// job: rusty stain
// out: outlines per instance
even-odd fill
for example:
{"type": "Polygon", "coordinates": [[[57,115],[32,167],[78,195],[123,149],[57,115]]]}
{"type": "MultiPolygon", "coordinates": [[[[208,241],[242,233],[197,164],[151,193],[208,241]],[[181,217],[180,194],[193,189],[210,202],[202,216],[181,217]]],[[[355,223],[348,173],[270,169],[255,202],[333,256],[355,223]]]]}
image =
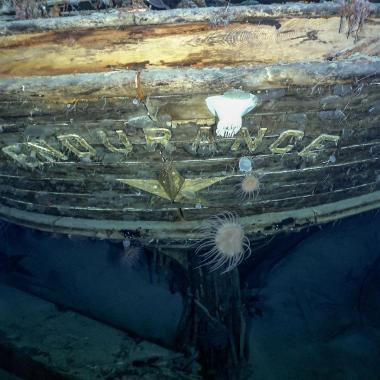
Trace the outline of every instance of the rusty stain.
{"type": "Polygon", "coordinates": [[[136,70],[135,81],[135,86],[136,90],[137,98],[141,101],[145,100],[145,96],[144,92],[142,88],[141,81],[141,72],[139,69],[137,72],[136,70]]]}

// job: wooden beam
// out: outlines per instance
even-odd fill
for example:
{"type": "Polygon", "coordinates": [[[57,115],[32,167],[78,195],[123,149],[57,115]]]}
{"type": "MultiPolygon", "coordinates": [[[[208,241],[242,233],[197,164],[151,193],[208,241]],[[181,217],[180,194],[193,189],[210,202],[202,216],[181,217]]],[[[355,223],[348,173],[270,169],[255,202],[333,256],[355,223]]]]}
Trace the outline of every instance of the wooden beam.
{"type": "Polygon", "coordinates": [[[181,11],[153,12],[144,17],[138,13],[118,16],[114,14],[109,15],[36,20],[0,24],[0,78],[19,76],[52,75],[76,73],[105,72],[117,69],[130,69],[190,67],[222,67],[226,66],[272,64],[280,62],[289,63],[335,59],[341,59],[356,53],[380,57],[380,24],[379,20],[380,6],[374,6],[372,14],[360,31],[358,41],[339,32],[340,16],[336,5],[317,5],[303,6],[294,4],[290,6],[277,6],[252,8],[246,7],[234,7],[225,14],[223,9],[202,9],[181,11]],[[224,20],[228,16],[229,24],[220,26],[214,19],[224,20]]]}
{"type": "MultiPolygon", "coordinates": [[[[305,87],[334,85],[341,83],[351,83],[353,79],[374,78],[380,73],[380,58],[367,59],[359,56],[357,60],[320,63],[279,64],[266,66],[262,65],[254,67],[207,68],[201,69],[189,68],[153,69],[141,71],[140,80],[145,96],[182,95],[192,95],[206,93],[211,94],[220,93],[232,88],[241,88],[246,91],[254,91],[275,88],[287,88],[293,86],[305,87]]],[[[78,100],[98,99],[104,97],[126,97],[137,98],[135,81],[137,70],[122,70],[105,73],[77,74],[65,75],[47,78],[39,76],[27,78],[11,78],[0,80],[0,99],[15,100],[40,99],[45,98],[67,102],[78,100]]]]}
{"type": "MultiPolygon", "coordinates": [[[[66,217],[59,217],[55,215],[40,214],[0,205],[0,216],[5,220],[14,223],[51,232],[74,234],[109,239],[123,239],[123,230],[137,230],[142,231],[144,244],[156,246],[158,240],[162,247],[178,244],[178,246],[183,248],[188,240],[194,240],[200,237],[196,232],[200,221],[184,221],[176,223],[155,221],[93,220],[89,219],[66,217]]],[[[240,221],[252,240],[259,239],[265,236],[272,236],[280,232],[297,231],[309,226],[331,222],[335,220],[375,209],[380,207],[380,191],[374,192],[339,201],[306,208],[242,217],[240,221]]]]}
{"type": "MultiPolygon", "coordinates": [[[[117,27],[121,28],[130,26],[147,25],[160,25],[176,23],[186,23],[211,22],[217,18],[226,15],[224,8],[218,7],[208,7],[206,8],[192,8],[130,13],[122,8],[116,11],[100,12],[94,12],[90,15],[59,18],[50,18],[26,20],[22,20],[4,23],[0,23],[0,35],[23,33],[27,31],[34,32],[61,30],[86,29],[99,28],[117,27]]],[[[340,16],[341,12],[341,8],[339,4],[334,2],[314,3],[307,4],[298,2],[296,3],[274,4],[267,5],[263,4],[252,6],[230,6],[228,9],[228,19],[232,22],[241,22],[245,23],[256,19],[262,21],[287,16],[294,18],[325,18],[333,16],[340,16]]],[[[380,6],[377,4],[370,3],[370,9],[372,17],[378,17],[380,13],[380,6]]]]}

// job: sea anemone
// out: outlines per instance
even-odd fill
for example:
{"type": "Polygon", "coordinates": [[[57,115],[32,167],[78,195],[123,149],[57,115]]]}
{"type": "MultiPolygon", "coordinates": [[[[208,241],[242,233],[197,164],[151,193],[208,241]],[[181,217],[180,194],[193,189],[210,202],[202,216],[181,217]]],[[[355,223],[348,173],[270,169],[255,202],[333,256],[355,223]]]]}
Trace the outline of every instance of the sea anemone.
{"type": "Polygon", "coordinates": [[[217,126],[216,135],[222,137],[232,137],[238,133],[242,126],[242,117],[258,105],[258,98],[254,95],[237,89],[233,89],[226,92],[222,95],[213,96],[206,98],[206,104],[209,110],[214,116],[218,116],[219,120],[217,126]]]}
{"type": "Polygon", "coordinates": [[[196,249],[195,253],[201,257],[201,261],[200,266],[209,266],[211,271],[224,267],[223,273],[227,272],[233,269],[251,254],[249,239],[245,235],[244,230],[237,215],[231,212],[226,212],[215,216],[204,222],[201,228],[202,239],[196,249]]]}
{"type": "Polygon", "coordinates": [[[259,193],[261,185],[258,177],[252,174],[251,174],[244,176],[239,186],[239,192],[241,196],[242,200],[247,200],[254,199],[259,193]]]}

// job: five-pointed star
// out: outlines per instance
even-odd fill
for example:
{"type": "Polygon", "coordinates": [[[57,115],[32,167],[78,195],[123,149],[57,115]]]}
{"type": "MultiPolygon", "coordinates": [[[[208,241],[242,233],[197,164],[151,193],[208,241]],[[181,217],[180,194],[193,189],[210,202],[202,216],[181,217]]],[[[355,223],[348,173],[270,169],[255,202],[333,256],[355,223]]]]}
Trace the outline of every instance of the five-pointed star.
{"type": "Polygon", "coordinates": [[[171,201],[179,201],[184,198],[187,199],[191,198],[190,194],[195,194],[196,192],[208,187],[227,178],[228,176],[223,177],[200,178],[192,179],[184,179],[179,189],[177,194],[175,194],[173,198],[170,194],[160,181],[156,179],[119,179],[117,180],[128,185],[158,196],[171,201]]]}

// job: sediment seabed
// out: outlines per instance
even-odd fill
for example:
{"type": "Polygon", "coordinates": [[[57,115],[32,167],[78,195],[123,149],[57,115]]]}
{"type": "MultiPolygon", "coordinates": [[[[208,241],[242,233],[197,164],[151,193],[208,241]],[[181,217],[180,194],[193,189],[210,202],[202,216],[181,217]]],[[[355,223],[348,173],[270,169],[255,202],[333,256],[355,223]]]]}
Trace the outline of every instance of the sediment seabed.
{"type": "MultiPolygon", "coordinates": [[[[71,380],[121,379],[125,380],[142,379],[150,380],[161,379],[197,379],[196,376],[183,377],[185,373],[175,368],[183,358],[182,355],[143,340],[133,339],[124,332],[70,311],[64,312],[58,310],[53,304],[19,290],[0,284],[0,367],[22,378],[28,379],[71,380]]],[[[19,378],[0,372],[1,379],[15,380],[19,378]]]]}
{"type": "Polygon", "coordinates": [[[13,265],[7,281],[15,286],[61,306],[65,309],[71,309],[130,332],[144,338],[169,347],[173,344],[184,307],[184,302],[181,294],[170,289],[168,283],[173,272],[160,267],[161,277],[157,273],[145,252],[136,252],[137,257],[125,256],[121,242],[115,244],[105,241],[51,234],[12,225],[6,232],[1,251],[9,257],[22,256],[17,265],[13,265]]]}

